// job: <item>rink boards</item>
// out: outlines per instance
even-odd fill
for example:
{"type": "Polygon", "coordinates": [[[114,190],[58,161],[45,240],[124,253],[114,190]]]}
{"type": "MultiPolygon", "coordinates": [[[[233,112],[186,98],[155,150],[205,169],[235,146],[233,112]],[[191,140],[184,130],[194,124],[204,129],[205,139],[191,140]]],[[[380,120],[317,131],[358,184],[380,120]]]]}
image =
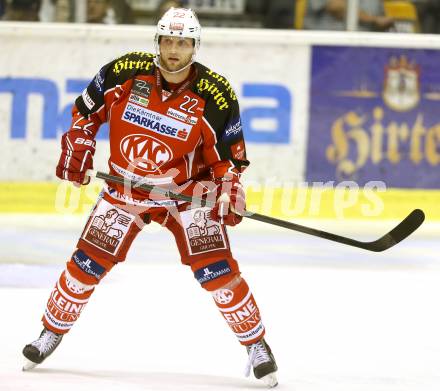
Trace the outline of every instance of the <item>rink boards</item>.
{"type": "MultiPolygon", "coordinates": [[[[248,210],[255,212],[285,219],[306,218],[318,218],[342,220],[347,219],[363,219],[371,221],[378,219],[403,219],[412,209],[419,208],[424,209],[427,220],[440,220],[440,211],[438,207],[439,191],[434,190],[392,189],[380,192],[373,196],[360,190],[325,189],[305,187],[266,187],[246,186],[248,210]]],[[[5,182],[1,183],[0,202],[0,213],[54,213],[63,215],[88,213],[94,204],[103,184],[99,180],[79,189],[66,182],[5,182]]]]}
{"type": "MultiPolygon", "coordinates": [[[[433,36],[402,35],[355,33],[332,33],[205,28],[203,32],[203,43],[198,60],[230,79],[240,101],[243,126],[251,165],[244,176],[250,209],[284,218],[307,217],[342,218],[400,218],[416,207],[425,209],[428,219],[440,219],[440,213],[435,206],[440,180],[440,128],[436,115],[440,98],[440,80],[435,66],[440,58],[440,41],[433,36]]],[[[0,212],[41,212],[74,213],[88,210],[99,190],[100,184],[72,192],[55,179],[54,170],[59,154],[59,137],[69,126],[71,104],[103,64],[124,53],[137,50],[152,51],[153,27],[132,26],[118,27],[81,25],[3,23],[0,27],[0,38],[9,59],[0,64],[0,143],[3,157],[0,163],[0,212]]],[[[105,172],[108,147],[106,139],[108,130],[104,127],[99,133],[95,167],[105,172]]]]}

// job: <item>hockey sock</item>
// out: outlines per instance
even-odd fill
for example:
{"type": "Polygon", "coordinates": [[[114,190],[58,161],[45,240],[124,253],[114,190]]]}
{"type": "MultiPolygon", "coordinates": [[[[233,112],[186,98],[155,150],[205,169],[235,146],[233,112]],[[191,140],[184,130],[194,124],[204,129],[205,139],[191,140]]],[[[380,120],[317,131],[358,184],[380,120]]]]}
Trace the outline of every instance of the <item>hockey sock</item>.
{"type": "Polygon", "coordinates": [[[235,334],[242,345],[249,345],[258,341],[264,336],[265,329],[261,319],[259,310],[254,298],[245,280],[241,277],[239,283],[232,287],[225,287],[212,292],[212,295],[222,315],[231,329],[235,334]]]}
{"type": "Polygon", "coordinates": [[[63,271],[52,292],[48,301],[42,320],[45,327],[54,332],[60,334],[64,334],[68,332],[80,315],[94,290],[94,286],[83,284],[71,276],[67,270],[63,271]]]}

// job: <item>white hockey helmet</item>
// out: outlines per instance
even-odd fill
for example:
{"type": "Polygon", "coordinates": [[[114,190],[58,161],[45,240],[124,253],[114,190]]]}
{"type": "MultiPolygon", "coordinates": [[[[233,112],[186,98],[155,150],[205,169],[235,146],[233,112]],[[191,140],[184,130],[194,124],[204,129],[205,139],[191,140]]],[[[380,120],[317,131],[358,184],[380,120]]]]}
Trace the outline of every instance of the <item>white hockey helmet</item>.
{"type": "Polygon", "coordinates": [[[157,30],[155,38],[156,59],[155,60],[156,65],[161,68],[159,59],[160,57],[159,40],[161,36],[171,36],[194,39],[194,53],[191,62],[183,68],[173,73],[177,73],[191,65],[194,61],[195,57],[200,45],[201,26],[195,13],[191,9],[171,7],[160,19],[157,25],[157,30]]]}

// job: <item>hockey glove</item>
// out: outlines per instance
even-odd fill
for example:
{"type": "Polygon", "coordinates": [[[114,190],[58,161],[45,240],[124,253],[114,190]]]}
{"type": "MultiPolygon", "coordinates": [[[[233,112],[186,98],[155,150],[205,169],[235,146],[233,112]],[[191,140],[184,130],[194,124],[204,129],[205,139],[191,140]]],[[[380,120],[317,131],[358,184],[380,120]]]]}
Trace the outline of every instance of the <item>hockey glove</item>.
{"type": "Polygon", "coordinates": [[[240,223],[245,210],[245,194],[242,186],[238,179],[238,178],[233,177],[231,178],[218,178],[214,180],[217,186],[217,197],[216,204],[211,211],[211,219],[230,226],[234,226],[240,223]]]}
{"type": "Polygon", "coordinates": [[[85,178],[85,174],[87,170],[93,168],[93,156],[95,152],[96,142],[94,139],[82,131],[76,130],[67,131],[62,137],[61,144],[62,151],[56,170],[57,177],[73,182],[77,185],[87,184],[91,181],[89,177],[85,178]]]}

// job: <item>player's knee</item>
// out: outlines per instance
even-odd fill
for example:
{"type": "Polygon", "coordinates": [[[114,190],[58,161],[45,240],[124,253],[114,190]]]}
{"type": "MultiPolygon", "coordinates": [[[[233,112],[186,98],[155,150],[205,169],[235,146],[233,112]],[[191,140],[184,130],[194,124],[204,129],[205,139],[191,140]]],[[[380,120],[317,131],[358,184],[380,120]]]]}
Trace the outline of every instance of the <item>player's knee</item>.
{"type": "Polygon", "coordinates": [[[76,249],[67,265],[66,271],[67,271],[66,277],[69,276],[79,289],[83,289],[81,287],[93,286],[99,283],[99,282],[105,275],[107,271],[105,267],[100,264],[99,261],[90,256],[81,249],[76,249]]]}
{"type": "Polygon", "coordinates": [[[69,291],[79,295],[81,295],[90,291],[94,289],[95,284],[86,284],[80,281],[74,277],[69,273],[68,268],[66,268],[64,275],[66,285],[69,291]]]}
{"type": "Polygon", "coordinates": [[[226,259],[218,260],[219,259],[202,262],[199,262],[193,265],[194,276],[204,289],[212,292],[224,287],[236,284],[240,281],[240,271],[237,262],[233,259],[226,259]]]}

